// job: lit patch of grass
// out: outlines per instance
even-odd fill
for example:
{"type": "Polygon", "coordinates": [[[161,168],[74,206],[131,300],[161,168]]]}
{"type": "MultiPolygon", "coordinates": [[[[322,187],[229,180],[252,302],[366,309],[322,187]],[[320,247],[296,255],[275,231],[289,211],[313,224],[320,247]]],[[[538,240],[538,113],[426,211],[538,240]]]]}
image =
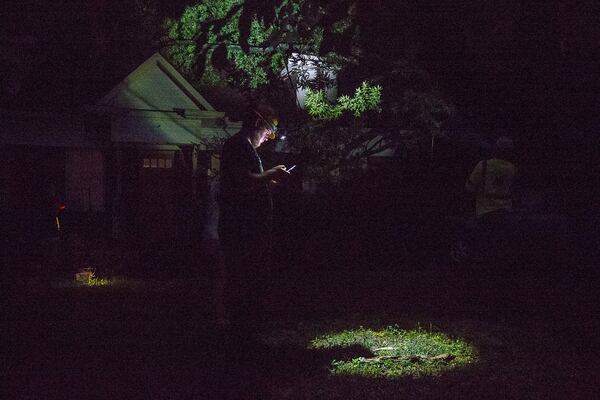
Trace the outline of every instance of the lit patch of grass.
{"type": "Polygon", "coordinates": [[[62,279],[52,280],[50,284],[53,288],[66,290],[73,289],[77,289],[89,287],[108,287],[115,290],[122,290],[162,292],[177,290],[184,287],[190,281],[162,281],[143,279],[134,279],[121,276],[112,276],[107,278],[89,277],[82,279],[62,279]]]}
{"type": "Polygon", "coordinates": [[[94,277],[92,278],[91,278],[84,284],[87,286],[107,286],[111,284],[111,282],[109,279],[94,277]]]}
{"type": "Polygon", "coordinates": [[[72,282],[68,282],[60,283],[55,286],[62,287],[66,288],[71,287],[95,287],[112,286],[113,282],[109,279],[93,276],[85,279],[86,280],[73,280],[72,282]]]}
{"type": "Polygon", "coordinates": [[[454,339],[440,332],[429,332],[421,329],[411,330],[402,330],[396,327],[387,327],[381,330],[374,330],[362,327],[357,329],[319,336],[311,341],[309,347],[315,349],[327,349],[360,346],[373,355],[368,357],[358,357],[347,360],[332,360],[331,365],[331,372],[337,374],[392,378],[406,376],[438,375],[445,371],[465,366],[475,361],[476,357],[474,348],[466,342],[460,339],[454,339]]]}

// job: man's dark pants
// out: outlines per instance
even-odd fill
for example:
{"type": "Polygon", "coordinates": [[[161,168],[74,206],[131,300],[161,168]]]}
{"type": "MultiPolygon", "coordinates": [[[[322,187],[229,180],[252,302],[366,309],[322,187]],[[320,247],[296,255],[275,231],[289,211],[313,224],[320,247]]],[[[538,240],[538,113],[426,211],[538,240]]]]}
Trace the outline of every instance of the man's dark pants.
{"type": "Polygon", "coordinates": [[[222,232],[220,240],[226,272],[225,295],[225,306],[234,327],[252,330],[261,326],[266,319],[265,310],[269,289],[269,277],[271,245],[270,235],[263,232],[259,232],[252,235],[244,235],[243,230],[236,232],[222,232]]]}

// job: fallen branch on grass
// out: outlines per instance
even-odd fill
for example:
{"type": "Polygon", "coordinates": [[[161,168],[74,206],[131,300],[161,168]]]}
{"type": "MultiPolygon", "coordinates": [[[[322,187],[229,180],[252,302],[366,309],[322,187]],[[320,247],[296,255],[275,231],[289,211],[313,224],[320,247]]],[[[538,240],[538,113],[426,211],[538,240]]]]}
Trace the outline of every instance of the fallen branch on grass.
{"type": "MultiPolygon", "coordinates": [[[[456,357],[451,354],[445,353],[436,356],[418,355],[414,355],[380,356],[365,358],[367,357],[359,357],[357,361],[368,363],[374,363],[381,362],[386,360],[399,361],[407,360],[412,362],[431,361],[438,361],[447,362],[451,361],[456,357]]],[[[389,349],[387,348],[380,348],[383,349],[389,349]]]]}

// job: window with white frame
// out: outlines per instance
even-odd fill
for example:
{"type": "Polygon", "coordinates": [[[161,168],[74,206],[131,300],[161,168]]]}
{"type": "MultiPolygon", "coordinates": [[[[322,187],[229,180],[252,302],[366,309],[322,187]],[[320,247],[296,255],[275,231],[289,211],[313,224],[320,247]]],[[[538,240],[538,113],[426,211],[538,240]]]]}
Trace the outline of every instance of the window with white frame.
{"type": "Polygon", "coordinates": [[[142,167],[145,168],[171,169],[173,166],[173,160],[170,158],[144,158],[143,161],[142,167]]]}

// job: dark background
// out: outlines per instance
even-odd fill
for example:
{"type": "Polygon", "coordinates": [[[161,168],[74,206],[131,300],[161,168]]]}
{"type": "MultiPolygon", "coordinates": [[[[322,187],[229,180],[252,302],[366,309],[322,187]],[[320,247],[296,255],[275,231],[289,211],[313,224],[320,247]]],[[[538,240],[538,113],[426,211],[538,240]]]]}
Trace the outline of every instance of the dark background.
{"type": "MultiPolygon", "coordinates": [[[[365,193],[389,198],[413,191],[420,195],[412,200],[430,203],[429,212],[442,205],[450,215],[466,211],[461,185],[475,162],[490,152],[492,139],[503,133],[514,138],[517,150],[515,157],[523,185],[556,191],[565,212],[579,214],[593,213],[597,191],[599,170],[597,160],[600,98],[600,42],[599,5],[593,1],[551,1],[536,5],[513,1],[488,3],[429,1],[357,1],[356,6],[356,23],[360,30],[361,59],[358,66],[346,69],[340,76],[340,88],[353,87],[365,77],[384,74],[395,61],[409,58],[428,74],[427,85],[437,88],[456,109],[455,115],[444,127],[447,137],[437,143],[432,157],[426,150],[397,165],[396,172],[383,171],[375,181],[384,182],[376,187],[363,186],[365,193]]],[[[69,110],[75,113],[82,105],[91,104],[159,47],[160,21],[166,16],[177,17],[189,2],[155,3],[155,12],[148,14],[140,13],[139,2],[83,1],[39,1],[8,2],[3,4],[0,42],[5,54],[0,63],[2,86],[0,106],[6,109],[29,110],[69,110]]],[[[384,102],[393,102],[400,91],[384,89],[384,102]]],[[[361,183],[353,183],[354,191],[359,190],[361,183]]]]}
{"type": "MultiPolygon", "coordinates": [[[[599,171],[597,159],[600,99],[600,29],[598,3],[591,1],[551,1],[535,6],[516,1],[488,3],[429,1],[357,1],[356,6],[356,24],[359,28],[360,63],[340,73],[340,89],[352,88],[366,76],[384,75],[399,60],[409,59],[426,73],[424,88],[436,88],[456,109],[455,116],[444,124],[445,137],[438,140],[432,154],[427,146],[360,179],[343,183],[336,194],[321,192],[323,215],[339,215],[337,225],[347,225],[343,210],[364,214],[372,226],[382,225],[397,226],[397,222],[412,216],[412,223],[422,227],[443,217],[469,214],[473,203],[463,190],[464,180],[477,161],[490,153],[494,137],[503,134],[513,138],[516,145],[515,159],[523,195],[518,206],[539,207],[540,212],[554,211],[591,220],[595,214],[599,171]],[[535,200],[545,196],[551,206],[535,200]]],[[[83,1],[39,1],[8,2],[3,4],[0,41],[5,53],[0,63],[2,86],[0,107],[12,110],[60,110],[77,113],[81,106],[95,101],[147,57],[160,48],[160,22],[165,16],[178,17],[188,1],[156,3],[154,13],[140,13],[141,2],[83,1]]],[[[303,214],[285,216],[290,210],[307,208],[305,199],[292,190],[282,190],[275,199],[288,206],[279,211],[290,226],[295,226],[303,214]]],[[[403,89],[390,82],[388,90],[384,87],[384,102],[395,102],[403,89]]],[[[368,238],[373,230],[355,228],[368,238]]],[[[277,160],[265,154],[266,162],[277,160]]],[[[285,223],[280,230],[289,231],[285,223]]]]}
{"type": "MultiPolygon", "coordinates": [[[[384,74],[393,62],[408,55],[430,75],[426,84],[437,88],[457,107],[456,117],[445,126],[447,136],[439,140],[432,155],[427,148],[382,166],[359,178],[342,182],[338,187],[322,187],[313,197],[300,193],[295,185],[275,191],[275,298],[270,305],[274,321],[290,321],[292,331],[300,321],[360,317],[414,327],[414,320],[452,326],[462,335],[460,320],[475,326],[474,337],[481,339],[482,364],[450,376],[399,380],[331,379],[325,369],[332,356],[315,363],[305,351],[287,353],[263,347],[238,349],[239,344],[208,323],[213,316],[212,293],[215,274],[214,259],[207,259],[195,249],[174,242],[140,250],[128,244],[101,240],[110,230],[84,232],[79,248],[61,247],[54,259],[63,274],[20,267],[27,249],[6,234],[2,245],[14,255],[2,270],[2,288],[10,307],[2,309],[2,351],[7,361],[0,372],[7,377],[6,398],[152,398],[184,397],[211,398],[222,398],[220,386],[233,388],[261,376],[258,381],[279,386],[302,384],[302,376],[316,374],[342,398],[372,398],[378,389],[383,397],[471,398],[540,397],[598,398],[597,337],[598,169],[600,3],[591,0],[532,2],[390,1],[364,0],[357,3],[363,53],[360,68],[346,70],[343,84],[353,87],[366,75],[384,74]],[[494,264],[451,265],[447,250],[457,227],[473,210],[473,199],[464,194],[464,181],[476,161],[490,152],[491,139],[502,133],[514,137],[522,198],[517,205],[540,213],[539,225],[527,225],[527,255],[514,253],[494,264]],[[72,279],[74,256],[92,257],[99,276],[124,276],[131,287],[59,288],[31,279],[72,279]],[[136,277],[150,278],[136,289],[136,277]]],[[[0,109],[76,111],[83,105],[93,103],[159,48],[157,27],[162,16],[178,16],[187,1],[158,2],[158,14],[140,22],[133,1],[23,1],[3,2],[0,8],[0,109]]],[[[39,161],[31,154],[13,153],[2,162],[28,161],[32,171],[39,161]]],[[[58,174],[49,155],[44,161],[46,175],[58,174]]],[[[30,192],[45,179],[41,176],[21,189],[30,192]]],[[[397,92],[384,90],[386,101],[393,101],[397,92]]],[[[276,164],[278,155],[265,154],[265,161],[276,164]]],[[[21,210],[2,210],[19,220],[21,210]]],[[[44,257],[42,248],[24,258],[44,257]]],[[[302,160],[292,160],[301,175],[302,160]]]]}

